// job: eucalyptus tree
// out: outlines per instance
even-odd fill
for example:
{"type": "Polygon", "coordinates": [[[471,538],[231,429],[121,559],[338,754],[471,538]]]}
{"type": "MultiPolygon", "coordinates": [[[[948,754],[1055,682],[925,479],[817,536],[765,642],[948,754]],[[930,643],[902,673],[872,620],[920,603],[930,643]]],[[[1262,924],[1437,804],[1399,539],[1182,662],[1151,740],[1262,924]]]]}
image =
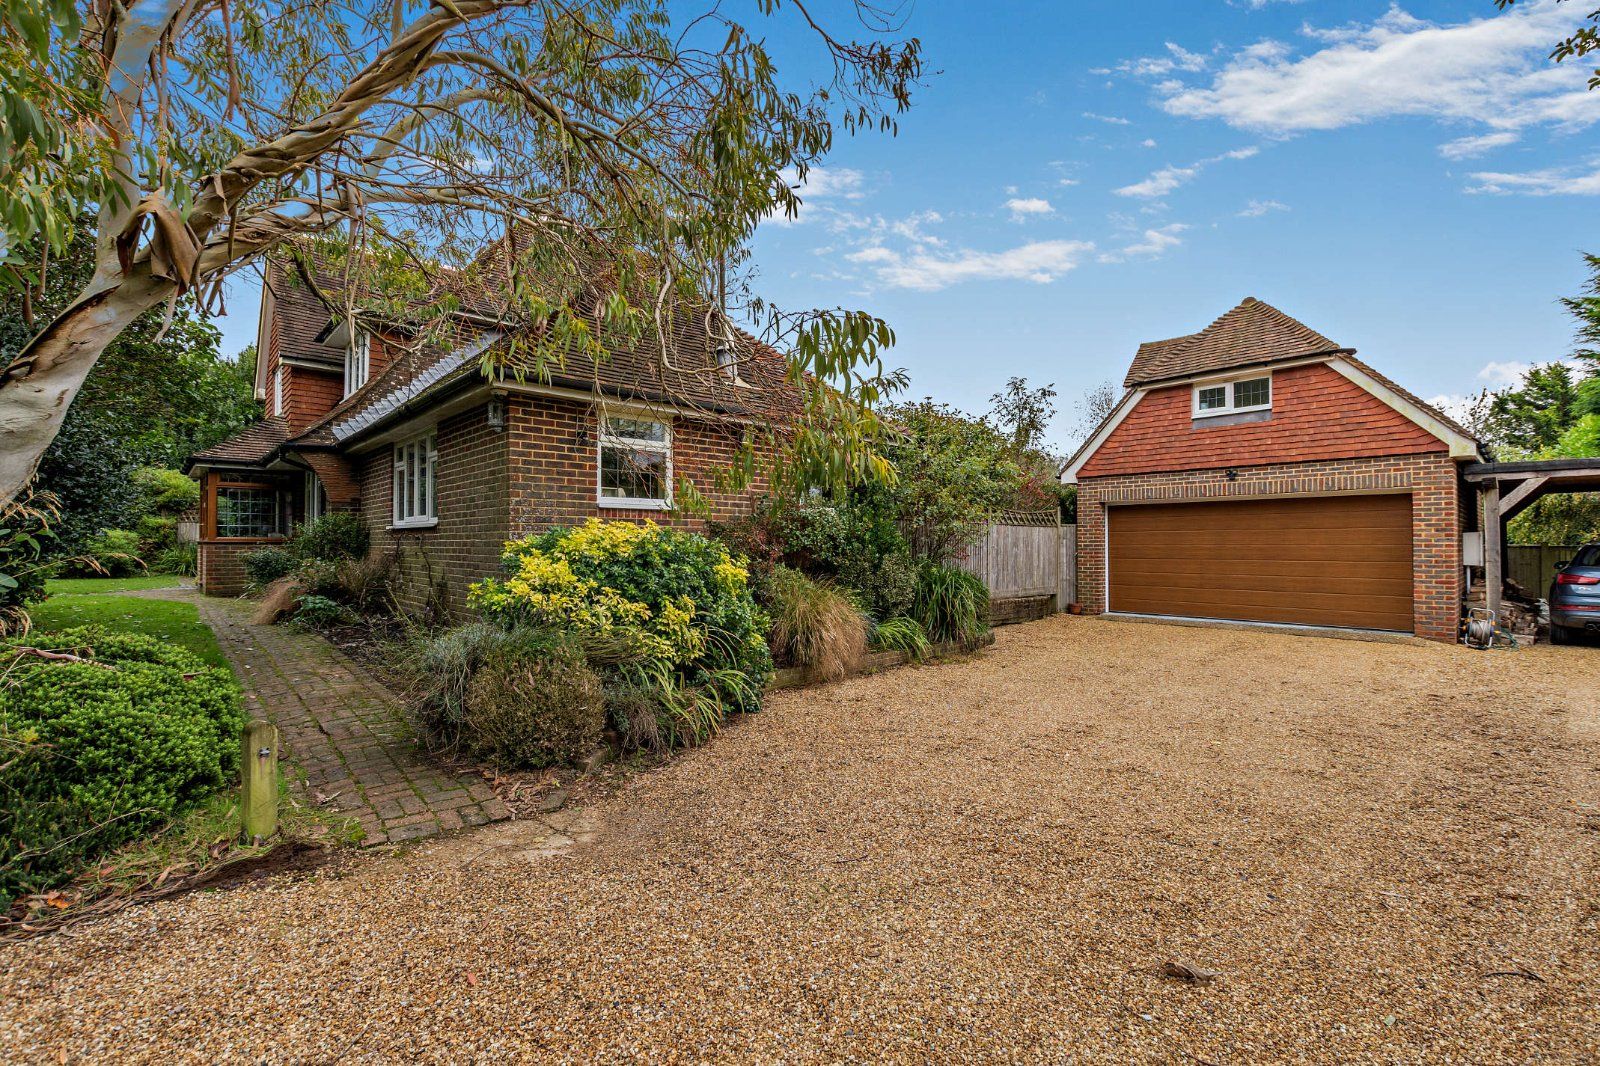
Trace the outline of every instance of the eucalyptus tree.
{"type": "Polygon", "coordinates": [[[700,7],[654,0],[0,0],[0,284],[31,288],[71,237],[72,221],[87,211],[94,220],[94,265],[88,285],[37,333],[0,377],[0,499],[13,499],[28,479],[99,353],[141,314],[185,298],[214,309],[225,278],[275,252],[310,256],[346,281],[333,296],[347,314],[405,316],[419,345],[444,340],[461,308],[519,340],[519,369],[628,341],[653,344],[670,369],[675,321],[733,297],[789,353],[791,378],[806,391],[805,411],[785,440],[789,460],[827,478],[888,469],[869,440],[877,425],[871,408],[896,381],[881,362],[891,331],[864,311],[782,311],[750,295],[745,247],[763,217],[796,212],[804,179],[841,131],[893,131],[922,75],[920,44],[904,34],[901,12],[854,0],[832,24],[798,0],[745,0],[747,19],[719,0],[700,7]],[[765,33],[807,57],[803,78],[781,81],[765,33]]]}

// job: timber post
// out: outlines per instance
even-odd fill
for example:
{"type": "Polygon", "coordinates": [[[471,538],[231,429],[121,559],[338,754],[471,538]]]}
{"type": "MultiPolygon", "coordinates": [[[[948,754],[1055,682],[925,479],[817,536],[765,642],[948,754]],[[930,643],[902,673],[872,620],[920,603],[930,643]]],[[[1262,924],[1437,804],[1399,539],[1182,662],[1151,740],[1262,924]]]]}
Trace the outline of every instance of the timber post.
{"type": "Polygon", "coordinates": [[[272,723],[261,720],[252,720],[244,731],[241,750],[241,806],[243,837],[246,843],[257,845],[276,831],[278,819],[279,784],[278,777],[278,730],[272,723]]]}

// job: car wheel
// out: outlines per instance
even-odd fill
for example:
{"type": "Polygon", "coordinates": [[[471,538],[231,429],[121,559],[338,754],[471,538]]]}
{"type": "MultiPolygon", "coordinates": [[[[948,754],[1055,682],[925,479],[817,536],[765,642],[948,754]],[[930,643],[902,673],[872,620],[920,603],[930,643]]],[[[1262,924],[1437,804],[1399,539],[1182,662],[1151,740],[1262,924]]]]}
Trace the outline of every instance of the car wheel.
{"type": "Polygon", "coordinates": [[[1568,645],[1574,643],[1574,633],[1570,628],[1552,623],[1550,627],[1550,636],[1552,645],[1568,645]]]}

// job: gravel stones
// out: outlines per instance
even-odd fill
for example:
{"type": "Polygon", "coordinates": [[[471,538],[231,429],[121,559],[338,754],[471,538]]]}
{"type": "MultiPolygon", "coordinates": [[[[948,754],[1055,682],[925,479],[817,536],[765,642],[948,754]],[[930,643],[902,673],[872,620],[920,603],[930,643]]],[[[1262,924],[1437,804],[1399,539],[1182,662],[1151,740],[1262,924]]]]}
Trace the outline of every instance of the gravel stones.
{"type": "Polygon", "coordinates": [[[0,952],[0,1059],[11,1061],[908,1061],[1594,1061],[1600,1052],[1597,838],[1583,821],[1600,813],[1600,719],[1593,648],[1541,648],[1499,653],[1062,618],[1002,630],[995,648],[978,657],[773,695],[768,708],[598,803],[432,840],[396,854],[363,854],[336,873],[173,899],[0,952]],[[1210,984],[1162,976],[1167,959],[1218,970],[1210,984]]]}

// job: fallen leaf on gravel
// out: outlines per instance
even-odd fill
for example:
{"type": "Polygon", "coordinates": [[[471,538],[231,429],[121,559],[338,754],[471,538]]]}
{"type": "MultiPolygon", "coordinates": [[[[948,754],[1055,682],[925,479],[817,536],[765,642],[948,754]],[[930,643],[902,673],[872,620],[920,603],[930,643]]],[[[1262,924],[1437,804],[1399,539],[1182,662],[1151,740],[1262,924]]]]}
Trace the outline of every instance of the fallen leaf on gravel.
{"type": "Polygon", "coordinates": [[[1179,960],[1169,960],[1162,965],[1162,973],[1166,976],[1196,983],[1210,983],[1217,975],[1217,971],[1210,970],[1179,960]]]}
{"type": "Polygon", "coordinates": [[[478,983],[478,979],[476,974],[468,971],[465,975],[466,983],[470,986],[476,986],[478,983]]]}

